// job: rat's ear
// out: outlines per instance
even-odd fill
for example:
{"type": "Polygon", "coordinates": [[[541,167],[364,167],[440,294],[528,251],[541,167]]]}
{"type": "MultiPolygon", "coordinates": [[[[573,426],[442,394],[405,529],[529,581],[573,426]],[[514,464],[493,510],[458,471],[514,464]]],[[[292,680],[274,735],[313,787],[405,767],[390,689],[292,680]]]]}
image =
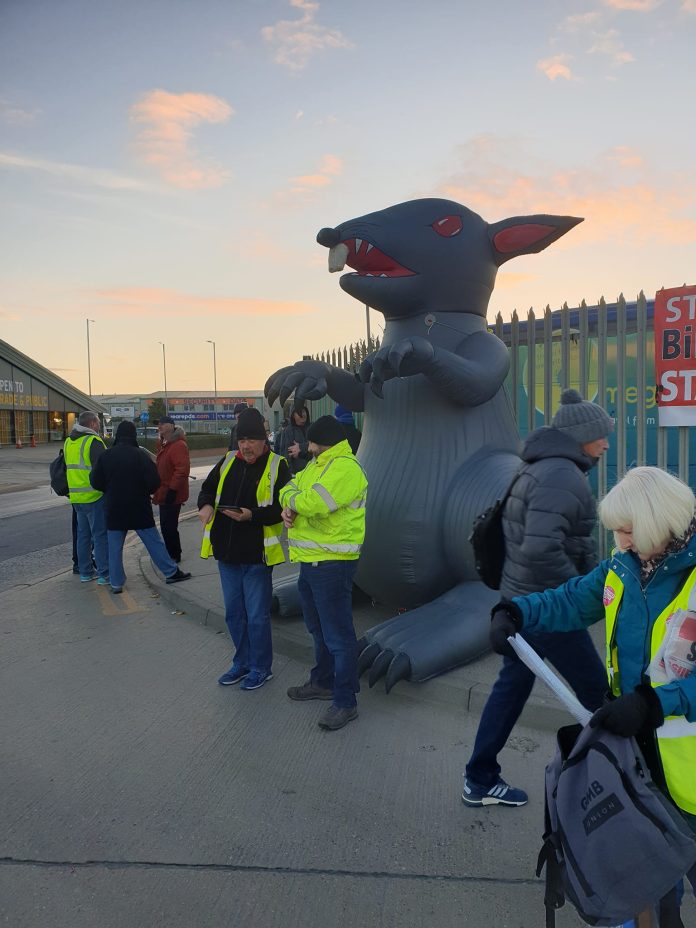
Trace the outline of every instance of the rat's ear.
{"type": "Polygon", "coordinates": [[[536,253],[543,250],[584,219],[576,217],[547,215],[532,215],[508,218],[497,223],[489,224],[488,228],[490,240],[493,248],[495,262],[499,266],[508,260],[522,254],[536,253]]]}

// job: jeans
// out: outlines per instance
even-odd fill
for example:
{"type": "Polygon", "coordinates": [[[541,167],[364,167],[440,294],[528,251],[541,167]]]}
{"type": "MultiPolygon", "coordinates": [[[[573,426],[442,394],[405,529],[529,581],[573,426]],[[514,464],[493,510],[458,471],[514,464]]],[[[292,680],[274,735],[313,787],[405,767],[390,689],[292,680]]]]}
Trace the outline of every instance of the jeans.
{"type": "Polygon", "coordinates": [[[161,534],[167,550],[170,556],[174,561],[178,562],[181,558],[182,551],[180,538],[178,530],[178,522],[182,504],[160,504],[159,509],[159,514],[161,534]]]}
{"type": "Polygon", "coordinates": [[[235,647],[234,668],[241,670],[256,671],[265,675],[271,671],[273,656],[270,612],[272,599],[272,568],[262,563],[254,564],[231,564],[218,561],[225,611],[226,624],[235,647]]]}
{"type": "MultiPolygon", "coordinates": [[[[496,757],[506,743],[533,688],[536,677],[518,658],[505,655],[500,673],[482,713],[471,757],[466,767],[466,778],[481,788],[488,789],[498,781],[501,770],[496,757]]],[[[601,706],[608,689],[606,670],[586,630],[565,633],[525,632],[523,636],[539,655],[549,661],[568,682],[582,704],[592,712],[601,706]]]]}
{"type": "MultiPolygon", "coordinates": [[[[134,530],[145,546],[153,562],[166,578],[173,576],[178,570],[177,564],[169,557],[161,537],[155,526],[147,528],[134,530]]],[[[123,564],[122,552],[127,533],[127,530],[108,530],[109,575],[111,586],[116,589],[122,588],[126,579],[123,564]]]]}
{"type": "Polygon", "coordinates": [[[109,566],[104,502],[103,497],[93,502],[73,504],[77,517],[77,550],[78,564],[80,576],[93,576],[92,557],[95,561],[98,576],[105,579],[109,577],[109,566]]]}
{"type": "Polygon", "coordinates": [[[308,563],[301,563],[298,587],[305,624],[313,639],[316,665],[311,669],[310,680],[316,686],[333,691],[333,704],[338,708],[352,708],[356,706],[356,694],[359,690],[357,671],[358,650],[352,615],[352,586],[358,560],[345,561],[323,561],[314,566],[308,563]]]}

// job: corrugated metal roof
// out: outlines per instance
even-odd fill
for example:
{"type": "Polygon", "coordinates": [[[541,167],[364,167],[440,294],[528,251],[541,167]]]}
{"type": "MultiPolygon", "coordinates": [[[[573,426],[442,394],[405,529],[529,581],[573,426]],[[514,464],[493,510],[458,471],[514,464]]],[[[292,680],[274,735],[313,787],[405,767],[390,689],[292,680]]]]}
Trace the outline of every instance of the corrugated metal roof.
{"type": "Polygon", "coordinates": [[[100,403],[87,395],[51,371],[0,339],[0,358],[24,371],[30,376],[36,378],[50,388],[73,401],[80,407],[86,410],[92,410],[102,413],[108,412],[100,403]]]}

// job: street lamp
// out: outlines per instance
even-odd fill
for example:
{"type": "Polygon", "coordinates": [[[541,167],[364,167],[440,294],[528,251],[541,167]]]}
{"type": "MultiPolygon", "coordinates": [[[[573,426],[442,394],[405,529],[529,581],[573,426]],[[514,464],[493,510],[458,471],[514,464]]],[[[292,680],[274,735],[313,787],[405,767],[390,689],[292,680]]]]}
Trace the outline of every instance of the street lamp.
{"type": "Polygon", "coordinates": [[[214,411],[215,431],[216,435],[218,432],[217,389],[216,368],[216,343],[212,340],[206,340],[206,342],[211,344],[213,348],[214,383],[214,411]]]}
{"type": "Polygon", "coordinates": [[[165,415],[168,415],[168,395],[167,390],[166,367],[166,358],[165,343],[161,342],[157,342],[162,345],[163,366],[164,380],[165,406],[165,415]]]}
{"type": "Polygon", "coordinates": [[[96,321],[91,319],[86,319],[87,341],[87,353],[88,375],[88,390],[90,397],[92,396],[91,373],[90,343],[90,323],[94,323],[96,321]]]}

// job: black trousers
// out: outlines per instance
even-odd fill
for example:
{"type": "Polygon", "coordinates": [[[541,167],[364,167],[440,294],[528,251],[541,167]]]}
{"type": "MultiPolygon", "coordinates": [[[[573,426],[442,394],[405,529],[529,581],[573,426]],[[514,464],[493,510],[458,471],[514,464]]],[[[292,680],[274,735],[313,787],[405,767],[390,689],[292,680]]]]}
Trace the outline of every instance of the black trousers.
{"type": "Polygon", "coordinates": [[[182,552],[180,538],[178,530],[178,522],[182,504],[160,504],[159,510],[160,514],[160,527],[162,536],[167,550],[171,558],[177,563],[180,561],[182,552]]]}

